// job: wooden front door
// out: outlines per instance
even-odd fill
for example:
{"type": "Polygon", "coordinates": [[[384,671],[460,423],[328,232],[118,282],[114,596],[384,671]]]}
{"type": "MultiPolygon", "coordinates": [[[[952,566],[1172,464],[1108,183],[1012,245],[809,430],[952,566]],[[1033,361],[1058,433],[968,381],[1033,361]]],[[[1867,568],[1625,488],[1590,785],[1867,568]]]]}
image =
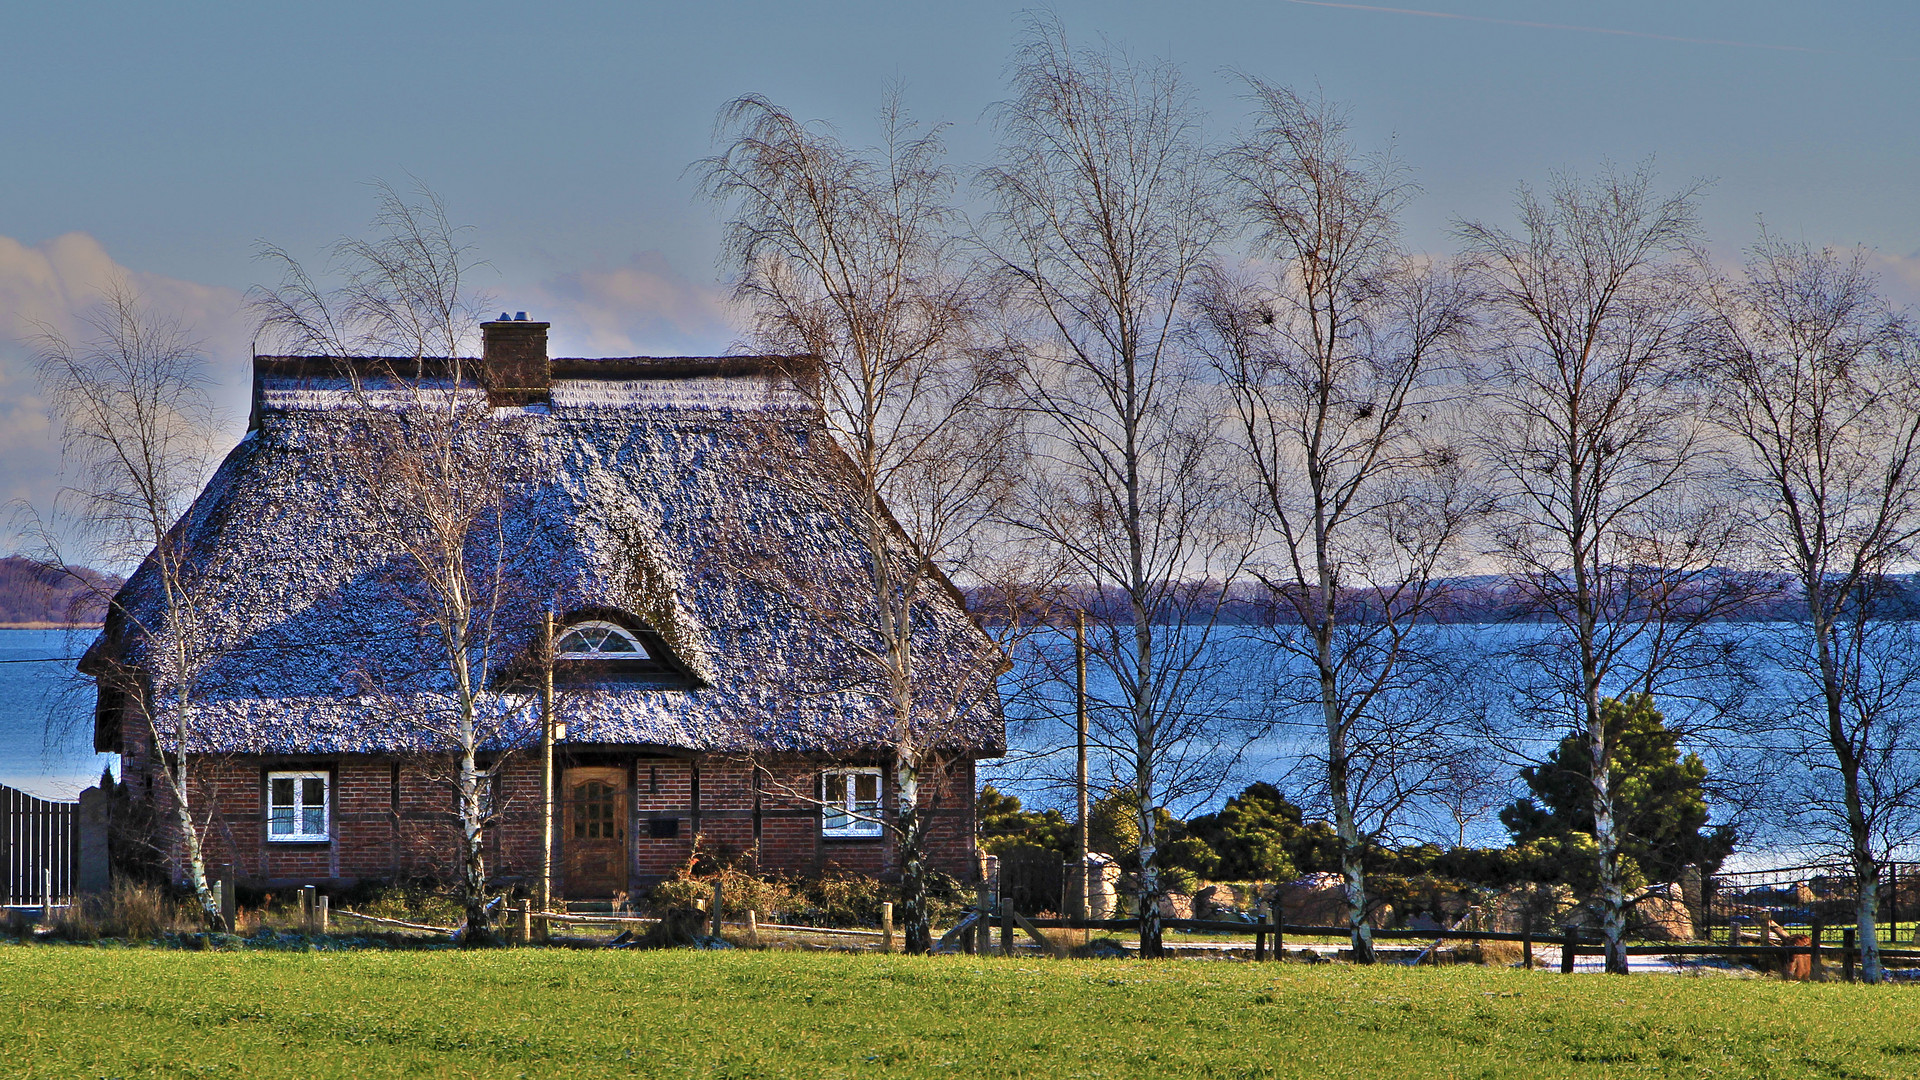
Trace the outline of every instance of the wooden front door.
{"type": "Polygon", "coordinates": [[[564,819],[562,837],[566,894],[571,898],[605,898],[627,889],[627,833],[628,799],[625,768],[569,768],[565,773],[563,793],[564,819]]]}

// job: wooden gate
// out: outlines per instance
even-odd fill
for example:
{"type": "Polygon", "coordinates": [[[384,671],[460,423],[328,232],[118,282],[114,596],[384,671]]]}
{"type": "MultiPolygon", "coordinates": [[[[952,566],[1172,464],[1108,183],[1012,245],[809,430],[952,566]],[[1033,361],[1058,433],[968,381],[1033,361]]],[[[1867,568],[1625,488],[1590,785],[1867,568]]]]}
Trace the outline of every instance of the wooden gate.
{"type": "Polygon", "coordinates": [[[0,903],[11,906],[63,905],[70,902],[78,872],[79,842],[77,803],[45,800],[0,784],[0,903]]]}
{"type": "Polygon", "coordinates": [[[1000,888],[1003,901],[1022,914],[1064,913],[1065,901],[1071,898],[1067,884],[1068,872],[1066,857],[1054,849],[1028,844],[1015,844],[1002,847],[999,856],[1000,888]]]}

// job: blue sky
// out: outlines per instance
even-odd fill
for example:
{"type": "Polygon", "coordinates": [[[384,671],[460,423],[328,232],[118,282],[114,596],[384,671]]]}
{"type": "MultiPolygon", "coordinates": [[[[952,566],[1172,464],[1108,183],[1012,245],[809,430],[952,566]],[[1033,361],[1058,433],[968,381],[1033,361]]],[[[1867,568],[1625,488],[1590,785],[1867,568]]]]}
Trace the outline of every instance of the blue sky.
{"type": "MultiPolygon", "coordinates": [[[[417,178],[439,191],[491,265],[480,284],[505,306],[554,320],[557,349],[583,354],[723,350],[733,335],[719,302],[716,213],[696,200],[686,166],[708,151],[715,109],[737,93],[760,92],[864,140],[881,93],[897,81],[916,116],[948,121],[955,159],[979,163],[994,152],[989,118],[1026,5],[997,3],[375,4],[21,4],[7,16],[11,51],[0,84],[0,499],[50,497],[55,450],[20,342],[36,322],[63,328],[115,270],[194,323],[220,360],[225,398],[238,411],[249,335],[239,298],[267,271],[252,256],[263,238],[318,262],[330,240],[361,229],[373,208],[367,180],[417,178]]],[[[1893,293],[1920,301],[1920,5],[1887,3],[1608,3],[1424,0],[1389,5],[1268,0],[1230,3],[1060,3],[1053,8],[1072,34],[1181,64],[1217,132],[1230,131],[1241,111],[1232,71],[1320,90],[1349,106],[1362,143],[1393,142],[1425,192],[1408,213],[1410,241],[1441,254],[1455,217],[1505,218],[1516,184],[1650,158],[1669,185],[1710,178],[1703,219],[1717,251],[1730,256],[1752,237],[1757,214],[1779,233],[1821,244],[1870,246],[1893,293]]]]}

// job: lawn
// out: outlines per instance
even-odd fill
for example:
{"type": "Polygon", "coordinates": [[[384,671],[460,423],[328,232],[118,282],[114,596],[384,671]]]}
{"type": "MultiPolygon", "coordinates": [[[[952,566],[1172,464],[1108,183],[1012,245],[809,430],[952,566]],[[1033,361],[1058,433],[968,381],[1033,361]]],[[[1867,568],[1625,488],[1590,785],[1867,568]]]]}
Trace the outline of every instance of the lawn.
{"type": "Polygon", "coordinates": [[[1460,967],[1418,969],[1193,962],[1051,961],[776,952],[199,952],[46,946],[0,946],[0,1074],[11,1077],[245,1076],[250,1077],[496,1076],[941,1077],[1554,1077],[1558,1076],[1895,1077],[1920,1070],[1920,989],[1710,978],[1573,976],[1460,967]]]}

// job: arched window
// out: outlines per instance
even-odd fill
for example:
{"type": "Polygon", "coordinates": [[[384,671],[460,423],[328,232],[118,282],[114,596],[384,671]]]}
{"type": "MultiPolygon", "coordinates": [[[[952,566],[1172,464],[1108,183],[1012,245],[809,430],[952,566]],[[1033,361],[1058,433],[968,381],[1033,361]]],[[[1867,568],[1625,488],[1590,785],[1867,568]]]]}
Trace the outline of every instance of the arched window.
{"type": "Polygon", "coordinates": [[[593,620],[573,624],[556,641],[555,652],[558,659],[645,659],[650,655],[632,633],[622,627],[607,621],[593,620]]]}

